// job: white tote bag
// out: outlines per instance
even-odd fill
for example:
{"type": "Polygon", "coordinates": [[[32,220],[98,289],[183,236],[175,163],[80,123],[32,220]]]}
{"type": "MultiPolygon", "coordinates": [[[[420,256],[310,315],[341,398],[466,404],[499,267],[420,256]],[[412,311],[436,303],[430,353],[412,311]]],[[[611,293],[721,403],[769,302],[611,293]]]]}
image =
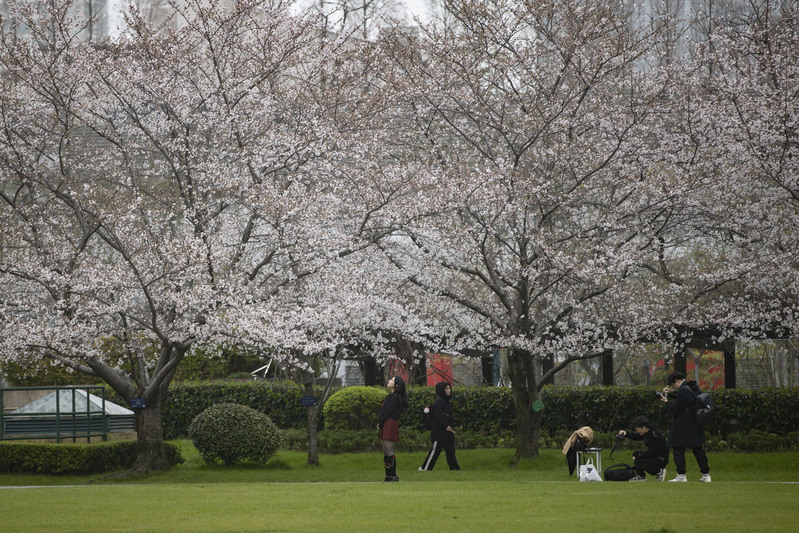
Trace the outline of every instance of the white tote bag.
{"type": "Polygon", "coordinates": [[[588,458],[586,464],[580,465],[579,470],[579,480],[582,482],[597,481],[601,482],[602,479],[599,473],[595,467],[593,463],[592,458],[588,458]]]}

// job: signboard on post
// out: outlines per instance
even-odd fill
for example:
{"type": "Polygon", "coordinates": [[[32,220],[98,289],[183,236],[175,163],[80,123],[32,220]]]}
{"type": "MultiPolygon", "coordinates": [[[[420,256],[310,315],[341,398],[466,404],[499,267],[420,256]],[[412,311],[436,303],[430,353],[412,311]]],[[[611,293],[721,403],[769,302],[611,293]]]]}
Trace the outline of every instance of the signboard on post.
{"type": "Polygon", "coordinates": [[[300,402],[301,406],[307,407],[314,406],[318,404],[318,398],[315,396],[304,396],[300,398],[300,402]]]}
{"type": "Polygon", "coordinates": [[[146,399],[144,398],[132,398],[130,401],[130,407],[133,409],[141,409],[146,407],[146,399]]]}

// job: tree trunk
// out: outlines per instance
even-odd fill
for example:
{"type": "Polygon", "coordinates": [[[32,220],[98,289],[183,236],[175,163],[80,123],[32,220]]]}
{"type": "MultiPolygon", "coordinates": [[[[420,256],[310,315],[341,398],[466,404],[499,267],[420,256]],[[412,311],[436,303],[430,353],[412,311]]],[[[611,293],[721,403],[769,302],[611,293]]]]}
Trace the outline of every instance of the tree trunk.
{"type": "Polygon", "coordinates": [[[154,470],[168,470],[170,466],[167,459],[164,443],[160,401],[142,408],[134,410],[138,445],[138,455],[131,474],[146,474],[154,470]]]}
{"type": "MultiPolygon", "coordinates": [[[[319,466],[318,441],[318,414],[320,406],[316,405],[307,407],[307,421],[308,443],[308,452],[307,465],[319,466]]],[[[305,389],[304,393],[306,397],[314,395],[313,380],[304,384],[305,389]]]]}
{"type": "Polygon", "coordinates": [[[377,364],[373,356],[367,356],[362,359],[362,366],[365,386],[377,386],[379,383],[378,377],[377,364]]]}
{"type": "Polygon", "coordinates": [[[538,457],[539,453],[538,440],[542,418],[542,412],[533,412],[532,405],[539,397],[535,379],[532,356],[526,351],[511,348],[508,358],[516,418],[516,450],[515,459],[538,457]]]}

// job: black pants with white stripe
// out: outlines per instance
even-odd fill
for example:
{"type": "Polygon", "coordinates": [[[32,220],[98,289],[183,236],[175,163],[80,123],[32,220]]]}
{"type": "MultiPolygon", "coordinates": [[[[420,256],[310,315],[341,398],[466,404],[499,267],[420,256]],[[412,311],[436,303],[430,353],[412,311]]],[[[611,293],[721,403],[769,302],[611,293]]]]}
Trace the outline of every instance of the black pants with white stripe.
{"type": "Polygon", "coordinates": [[[460,470],[460,468],[455,453],[455,445],[454,441],[433,441],[431,448],[428,454],[419,470],[427,471],[433,469],[442,449],[446,452],[446,459],[449,466],[450,470],[460,470]]]}

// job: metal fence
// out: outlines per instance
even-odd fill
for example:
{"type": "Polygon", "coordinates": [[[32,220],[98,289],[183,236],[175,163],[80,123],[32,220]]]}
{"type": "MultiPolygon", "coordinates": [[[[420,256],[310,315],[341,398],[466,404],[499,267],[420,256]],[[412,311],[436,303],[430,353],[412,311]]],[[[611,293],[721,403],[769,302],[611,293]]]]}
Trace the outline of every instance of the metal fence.
{"type": "Polygon", "coordinates": [[[48,387],[21,387],[0,389],[0,440],[54,439],[59,443],[66,439],[76,442],[85,438],[87,442],[91,442],[92,437],[100,437],[103,441],[107,440],[109,429],[109,417],[106,412],[105,387],[95,385],[91,386],[48,387]],[[11,392],[38,391],[53,391],[53,406],[48,400],[50,395],[45,395],[12,412],[5,413],[7,394],[11,392]],[[93,390],[97,393],[93,395],[100,399],[100,406],[94,405],[91,399],[93,390]],[[39,410],[25,408],[40,401],[39,410]],[[78,403],[85,398],[85,407],[78,408],[78,403]]]}

